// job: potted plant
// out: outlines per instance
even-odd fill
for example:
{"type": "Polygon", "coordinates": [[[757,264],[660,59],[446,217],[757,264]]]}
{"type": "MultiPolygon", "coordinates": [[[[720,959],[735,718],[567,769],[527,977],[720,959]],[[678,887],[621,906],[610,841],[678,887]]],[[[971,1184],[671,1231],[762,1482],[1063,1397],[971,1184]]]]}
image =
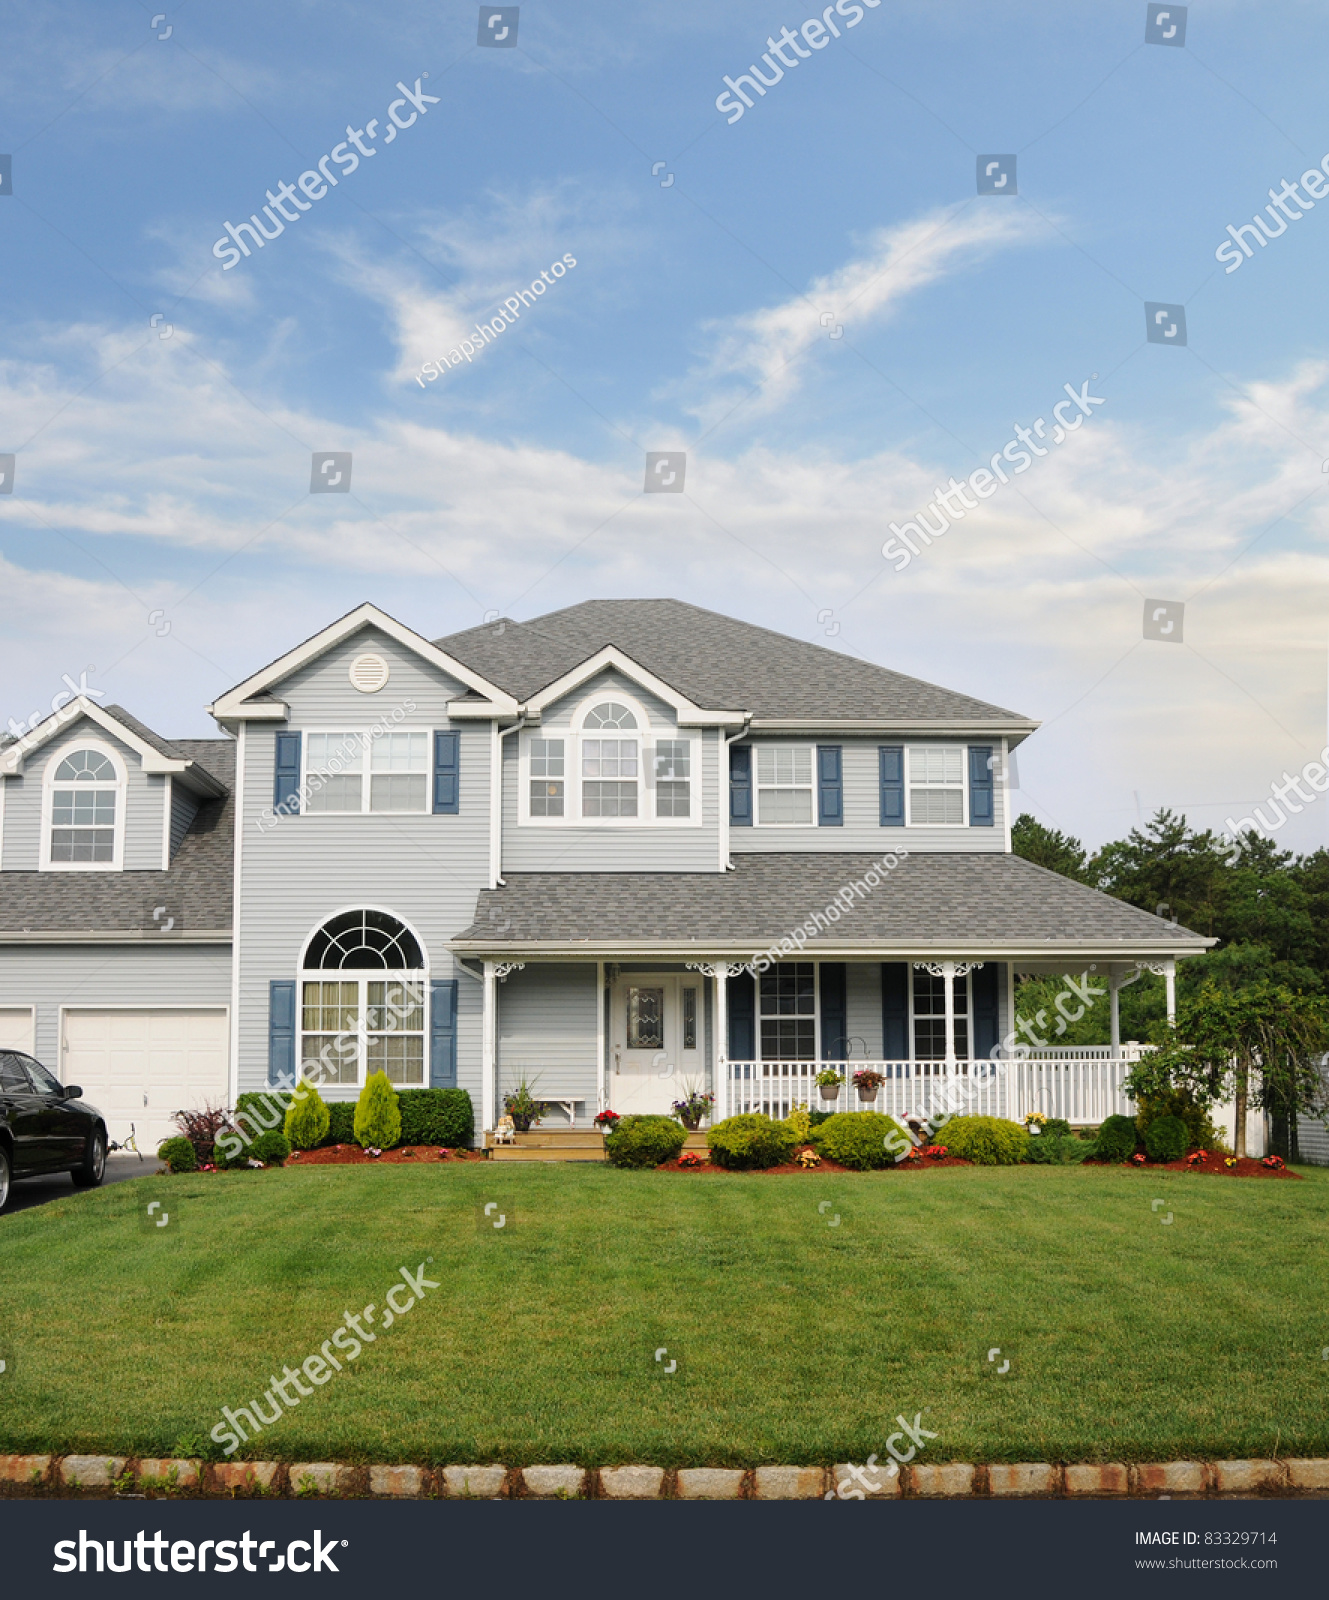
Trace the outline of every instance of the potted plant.
{"type": "Polygon", "coordinates": [[[1025,1114],[1024,1123],[1026,1131],[1033,1136],[1041,1135],[1048,1119],[1044,1113],[1036,1111],[1025,1114]]]}
{"type": "Polygon", "coordinates": [[[594,1124],[603,1134],[607,1135],[613,1132],[621,1119],[621,1115],[607,1108],[595,1115],[594,1124]]]}
{"type": "Polygon", "coordinates": [[[532,1092],[534,1085],[523,1076],[514,1090],[503,1097],[504,1112],[511,1117],[514,1129],[520,1132],[526,1132],[543,1117],[545,1109],[543,1103],[536,1099],[532,1092]]]}
{"type": "Polygon", "coordinates": [[[854,1072],[852,1080],[861,1102],[865,1104],[872,1104],[876,1101],[878,1092],[885,1081],[884,1075],[872,1069],[862,1069],[854,1072]]]}
{"type": "Polygon", "coordinates": [[[684,1098],[671,1104],[671,1111],[688,1131],[694,1132],[698,1130],[704,1117],[709,1114],[715,1096],[703,1092],[699,1085],[684,1082],[684,1098]]]}
{"type": "Polygon", "coordinates": [[[839,1072],[831,1068],[825,1068],[817,1074],[816,1082],[821,1098],[829,1102],[837,1100],[843,1086],[843,1078],[839,1072]]]}

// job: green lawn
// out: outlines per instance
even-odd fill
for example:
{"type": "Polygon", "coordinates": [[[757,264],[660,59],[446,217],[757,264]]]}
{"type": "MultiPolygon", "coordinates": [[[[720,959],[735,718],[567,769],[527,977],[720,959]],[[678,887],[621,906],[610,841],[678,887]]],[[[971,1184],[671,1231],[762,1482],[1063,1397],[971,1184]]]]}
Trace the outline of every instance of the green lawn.
{"type": "Polygon", "coordinates": [[[0,1381],[0,1452],[198,1453],[224,1406],[241,1407],[326,1341],[347,1311],[378,1303],[402,1266],[425,1269],[440,1285],[339,1374],[238,1453],[240,1458],[699,1464],[860,1460],[882,1451],[895,1414],[923,1411],[931,1460],[1069,1460],[1329,1454],[1329,1171],[1303,1168],[1307,1182],[1241,1181],[1118,1169],[1025,1168],[796,1177],[655,1175],[596,1167],[476,1165],[448,1168],[330,1168],[136,1181],[0,1219],[0,1354],[17,1358],[0,1381]],[[176,1214],[167,1230],[144,1231],[141,1213],[154,1197],[176,1214]],[[501,1232],[482,1222],[483,1204],[496,1200],[509,1221],[501,1232]]]}

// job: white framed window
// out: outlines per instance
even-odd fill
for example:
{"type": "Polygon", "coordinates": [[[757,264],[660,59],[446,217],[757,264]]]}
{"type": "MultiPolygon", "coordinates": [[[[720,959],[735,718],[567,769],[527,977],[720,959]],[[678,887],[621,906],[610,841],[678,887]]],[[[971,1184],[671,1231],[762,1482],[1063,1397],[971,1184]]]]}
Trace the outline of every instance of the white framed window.
{"type": "Polygon", "coordinates": [[[307,731],[303,740],[305,810],[307,814],[420,814],[429,810],[430,766],[430,733],[423,731],[397,730],[372,733],[362,730],[307,731]]]}
{"type": "Polygon", "coordinates": [[[816,821],[815,766],[813,746],[796,745],[758,745],[754,745],[756,801],[754,822],[759,826],[814,826],[816,821]]]}
{"type": "Polygon", "coordinates": [[[700,821],[700,808],[694,790],[695,741],[672,730],[655,740],[644,708],[612,689],[589,698],[566,731],[539,729],[523,736],[520,780],[520,821],[540,825],[585,823],[594,826],[693,825],[700,821]]]}
{"type": "Polygon", "coordinates": [[[40,864],[43,870],[121,870],[123,865],[124,815],[127,782],[125,768],[120,756],[105,743],[89,740],[63,753],[56,752],[46,766],[43,788],[43,813],[40,864]]]}
{"type": "Polygon", "coordinates": [[[565,817],[566,806],[565,739],[559,738],[533,737],[529,742],[529,814],[533,817],[565,817]]]}
{"type": "MultiPolygon", "coordinates": [[[[914,1059],[918,1061],[944,1060],[946,1056],[945,1019],[945,978],[931,974],[924,969],[914,968],[912,972],[913,999],[912,1016],[914,1059]]],[[[968,1061],[971,1037],[968,976],[956,976],[954,980],[953,1003],[954,1054],[957,1060],[968,1061]]]]}
{"type": "Polygon", "coordinates": [[[913,826],[965,826],[967,806],[965,775],[966,750],[964,746],[914,745],[906,747],[908,808],[908,823],[913,826]]]}
{"type": "Polygon", "coordinates": [[[339,913],[316,932],[306,948],[300,975],[300,1054],[303,1076],[317,1085],[362,1086],[369,1075],[382,1069],[396,1087],[423,1087],[426,1083],[426,971],[424,954],[414,934],[393,915],[372,909],[339,913]]]}
{"type": "Polygon", "coordinates": [[[758,975],[759,1050],[762,1061],[814,1061],[818,1059],[817,1038],[818,1017],[817,1000],[817,968],[814,962],[779,962],[758,975]]]}

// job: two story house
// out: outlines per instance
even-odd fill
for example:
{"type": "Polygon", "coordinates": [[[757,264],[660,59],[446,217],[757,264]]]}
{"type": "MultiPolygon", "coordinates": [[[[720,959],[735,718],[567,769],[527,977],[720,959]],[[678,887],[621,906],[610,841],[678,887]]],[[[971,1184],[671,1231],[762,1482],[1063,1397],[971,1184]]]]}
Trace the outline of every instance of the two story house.
{"type": "Polygon", "coordinates": [[[964,1105],[1017,1117],[1034,1108],[1088,1122],[1125,1107],[1119,1087],[1132,1052],[1118,1039],[1117,992],[1146,968],[1166,975],[1171,1005],[1175,963],[1212,942],[1012,855],[1009,755],[1038,724],[986,702],[678,601],[603,599],[519,623],[505,619],[431,642],[366,603],[215,699],[216,740],[167,740],[123,710],[79,697],[0,752],[0,1046],[31,1051],[105,1112],[113,1140],[136,1128],[144,1148],[169,1133],[174,1110],[291,1080],[304,1063],[327,1099],[350,1099],[378,1068],[399,1086],[461,1085],[488,1130],[523,1077],[571,1128],[586,1127],[600,1109],[665,1112],[691,1086],[716,1095],[716,1116],[813,1100],[818,1069],[876,1064],[886,1080],[880,1108],[924,1111],[939,1084],[954,1085],[964,1105]],[[1073,974],[1067,1006],[1102,1005],[1111,1018],[1111,1044],[1077,1052],[1057,1048],[1057,1016],[1035,1042],[1016,1034],[1015,973],[1073,974]]]}

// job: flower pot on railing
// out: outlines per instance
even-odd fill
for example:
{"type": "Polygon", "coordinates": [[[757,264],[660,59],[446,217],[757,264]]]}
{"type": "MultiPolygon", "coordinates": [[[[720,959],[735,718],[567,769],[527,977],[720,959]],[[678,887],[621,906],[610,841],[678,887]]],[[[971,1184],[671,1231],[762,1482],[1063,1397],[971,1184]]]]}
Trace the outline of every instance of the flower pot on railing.
{"type": "Polygon", "coordinates": [[[882,1074],[872,1069],[862,1069],[854,1073],[853,1080],[860,1102],[865,1105],[874,1105],[880,1089],[885,1080],[882,1074]]]}
{"type": "Polygon", "coordinates": [[[838,1099],[843,1085],[843,1080],[837,1073],[827,1072],[818,1075],[817,1082],[818,1093],[823,1101],[832,1102],[838,1099]]]}
{"type": "Polygon", "coordinates": [[[871,1089],[861,1089],[858,1091],[860,1102],[865,1105],[874,1105],[878,1097],[878,1091],[875,1087],[871,1089]]]}

